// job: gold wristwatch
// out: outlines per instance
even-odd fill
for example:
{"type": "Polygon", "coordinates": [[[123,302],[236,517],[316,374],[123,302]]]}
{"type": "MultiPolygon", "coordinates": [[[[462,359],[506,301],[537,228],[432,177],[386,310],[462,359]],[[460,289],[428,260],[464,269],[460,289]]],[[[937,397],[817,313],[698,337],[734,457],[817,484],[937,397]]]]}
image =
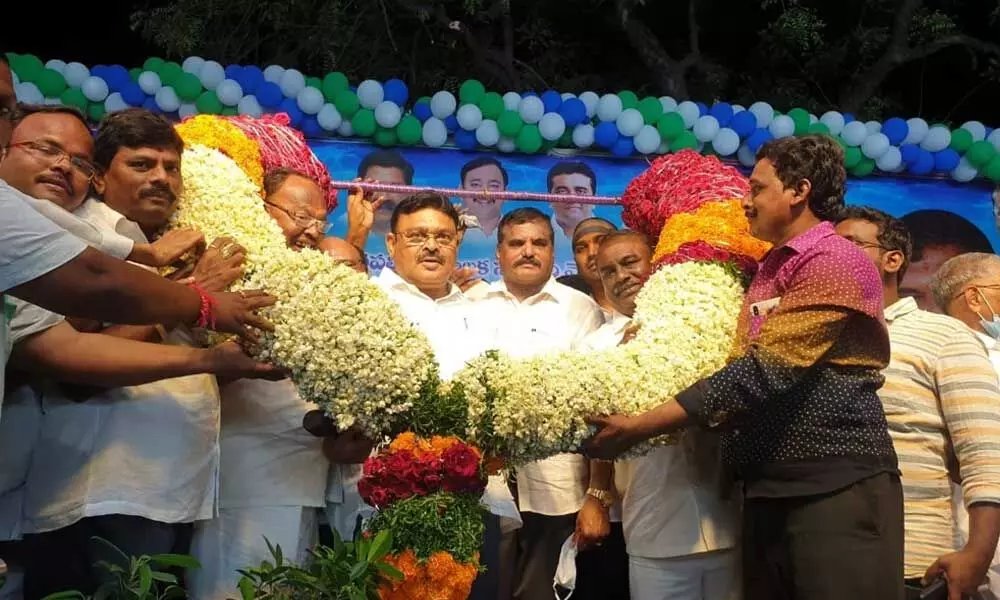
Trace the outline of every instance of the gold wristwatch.
{"type": "Polygon", "coordinates": [[[615,500],[614,495],[611,491],[594,488],[587,488],[586,494],[597,499],[604,508],[608,509],[613,505],[615,500]]]}

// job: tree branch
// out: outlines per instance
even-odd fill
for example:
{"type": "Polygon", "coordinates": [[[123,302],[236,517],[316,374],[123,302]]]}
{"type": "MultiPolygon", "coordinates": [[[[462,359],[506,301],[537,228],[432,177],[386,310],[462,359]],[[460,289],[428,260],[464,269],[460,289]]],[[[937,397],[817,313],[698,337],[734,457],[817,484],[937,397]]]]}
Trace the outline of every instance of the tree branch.
{"type": "Polygon", "coordinates": [[[913,48],[901,57],[900,64],[928,57],[942,50],[956,46],[963,46],[984,54],[991,54],[1000,56],[1000,45],[963,34],[956,34],[942,37],[920,48],[913,48]]]}
{"type": "MultiPolygon", "coordinates": [[[[700,50],[696,52],[698,48],[698,34],[696,22],[694,31],[689,33],[689,41],[692,45],[692,52],[680,61],[670,55],[653,32],[641,21],[631,14],[632,2],[628,0],[616,0],[615,5],[616,22],[623,31],[627,40],[643,62],[651,71],[660,90],[675,97],[685,98],[689,96],[686,78],[687,71],[700,61],[700,50]]],[[[689,24],[696,19],[694,8],[698,0],[690,0],[689,24]]]]}

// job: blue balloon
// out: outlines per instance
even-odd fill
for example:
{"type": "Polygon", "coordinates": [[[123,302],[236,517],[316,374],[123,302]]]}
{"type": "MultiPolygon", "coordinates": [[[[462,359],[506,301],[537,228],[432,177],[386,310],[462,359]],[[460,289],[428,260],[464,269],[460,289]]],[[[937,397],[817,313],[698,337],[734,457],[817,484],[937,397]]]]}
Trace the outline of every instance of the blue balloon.
{"type": "Polygon", "coordinates": [[[348,89],[356,94],[358,89],[357,86],[353,85],[350,85],[348,89]]]}
{"type": "Polygon", "coordinates": [[[455,132],[455,142],[458,147],[463,150],[475,150],[478,144],[475,131],[469,131],[462,129],[455,132]]]}
{"type": "Polygon", "coordinates": [[[985,134],[986,138],[989,138],[995,130],[995,128],[986,126],[986,129],[985,134]]]}
{"type": "Polygon", "coordinates": [[[111,92],[119,92],[127,85],[132,82],[129,72],[124,66],[119,65],[115,65],[107,68],[102,78],[106,81],[111,92]]]}
{"type": "Polygon", "coordinates": [[[614,144],[611,149],[612,155],[619,157],[626,157],[632,155],[635,150],[633,139],[631,137],[621,136],[614,144]]]}
{"type": "Polygon", "coordinates": [[[161,113],[162,112],[157,105],[154,97],[149,97],[142,103],[141,107],[149,111],[157,113],[161,113]]]}
{"type": "Polygon", "coordinates": [[[232,64],[225,67],[224,71],[226,79],[232,79],[238,81],[242,73],[242,67],[236,64],[232,64]]]}
{"type": "Polygon", "coordinates": [[[720,127],[727,127],[730,123],[734,115],[733,107],[729,104],[724,102],[718,102],[710,108],[709,114],[718,120],[720,127]]]}
{"type": "Polygon", "coordinates": [[[919,151],[919,155],[916,161],[909,165],[909,172],[915,175],[927,175],[932,171],[935,165],[934,156],[928,151],[921,148],[919,151]]]}
{"type": "Polygon", "coordinates": [[[109,67],[106,65],[101,65],[97,65],[91,68],[90,72],[92,76],[101,77],[103,80],[103,75],[109,67]]]}
{"type": "Polygon", "coordinates": [[[704,116],[708,114],[709,114],[709,109],[705,103],[701,102],[697,102],[696,105],[698,107],[699,111],[699,116],[704,116]]]}
{"type": "Polygon", "coordinates": [[[557,112],[562,116],[567,127],[574,127],[584,122],[587,117],[587,109],[585,104],[577,98],[571,98],[564,101],[557,112]]]}
{"type": "Polygon", "coordinates": [[[123,100],[131,106],[135,107],[142,106],[147,97],[138,84],[130,81],[129,84],[125,85],[120,92],[123,100]]]}
{"type": "Polygon", "coordinates": [[[245,94],[255,94],[261,85],[265,82],[263,73],[261,69],[253,64],[242,68],[240,76],[237,80],[245,94]]]}
{"type": "Polygon", "coordinates": [[[406,104],[409,94],[408,88],[404,82],[396,77],[387,81],[383,85],[384,99],[393,102],[402,107],[406,104]]]}
{"type": "Polygon", "coordinates": [[[755,155],[762,145],[773,139],[773,136],[767,128],[758,128],[749,138],[747,142],[748,147],[755,155]]]}
{"type": "Polygon", "coordinates": [[[885,121],[880,132],[887,136],[891,145],[899,145],[909,135],[909,126],[905,120],[897,117],[885,121]]]}
{"type": "Polygon", "coordinates": [[[729,127],[735,131],[741,139],[745,139],[752,135],[757,130],[757,118],[753,112],[746,110],[738,113],[733,116],[729,123],[729,127]]]}
{"type": "Polygon", "coordinates": [[[950,172],[957,168],[960,162],[961,158],[957,152],[951,148],[947,148],[934,154],[934,169],[941,172],[950,172]]]}
{"type": "Polygon", "coordinates": [[[597,146],[607,149],[611,149],[616,143],[619,137],[619,133],[615,122],[602,122],[595,127],[594,135],[594,139],[597,146]]]}
{"type": "Polygon", "coordinates": [[[553,112],[557,112],[562,104],[562,99],[560,93],[553,90],[548,90],[542,94],[541,98],[545,109],[545,113],[553,112]]]}
{"type": "Polygon", "coordinates": [[[296,99],[292,98],[286,98],[280,102],[278,113],[279,112],[283,112],[288,114],[290,121],[290,125],[293,127],[298,127],[304,116],[303,112],[299,108],[296,99]]]}
{"type": "Polygon", "coordinates": [[[284,96],[278,84],[264,81],[258,88],[255,94],[259,103],[262,107],[272,109],[276,108],[282,103],[284,96]]]}
{"type": "Polygon", "coordinates": [[[901,156],[904,163],[908,166],[916,162],[920,155],[921,148],[915,144],[905,144],[900,147],[901,156]]]}
{"type": "Polygon", "coordinates": [[[421,102],[414,105],[412,113],[423,123],[433,116],[429,103],[425,102],[421,102]]]}
{"type": "Polygon", "coordinates": [[[856,120],[856,118],[853,114],[849,113],[843,113],[842,115],[846,124],[852,122],[856,120]]]}
{"type": "Polygon", "coordinates": [[[306,115],[301,121],[299,127],[307,137],[322,137],[326,135],[325,130],[319,125],[318,121],[314,115],[306,115]]]}
{"type": "Polygon", "coordinates": [[[460,129],[457,119],[456,115],[452,114],[447,117],[444,121],[447,129],[450,133],[454,133],[460,129]]]}

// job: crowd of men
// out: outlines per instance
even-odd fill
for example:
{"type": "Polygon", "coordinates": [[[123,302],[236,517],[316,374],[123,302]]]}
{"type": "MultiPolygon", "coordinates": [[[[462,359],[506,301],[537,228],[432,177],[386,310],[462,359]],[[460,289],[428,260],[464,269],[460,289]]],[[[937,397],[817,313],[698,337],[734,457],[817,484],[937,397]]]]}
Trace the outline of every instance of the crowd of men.
{"type": "MultiPolygon", "coordinates": [[[[828,137],[810,136],[771,142],[760,151],[744,206],[755,236],[775,244],[750,284],[730,364],[644,415],[591,417],[596,433],[580,454],[561,455],[491,476],[483,501],[489,512],[474,599],[540,600],[571,591],[575,597],[648,600],[903,599],[940,585],[942,599],[965,599],[1000,581],[988,577],[1000,532],[1000,349],[1000,258],[988,253],[963,253],[942,264],[928,284],[941,315],[923,310],[899,288],[914,255],[905,223],[870,208],[845,207],[842,150],[828,137]],[[682,443],[632,460],[614,460],[632,444],[686,427],[682,443]]],[[[93,137],[83,116],[69,107],[15,107],[9,66],[0,59],[0,198],[5,212],[0,249],[6,379],[0,421],[0,554],[8,573],[0,597],[35,599],[66,589],[92,593],[108,575],[99,562],[121,560],[99,537],[130,555],[190,552],[202,565],[180,575],[192,599],[235,598],[241,569],[269,558],[266,540],[300,562],[327,528],[352,538],[372,511],[357,494],[357,480],[374,444],[351,430],[339,433],[298,396],[285,371],[250,360],[235,342],[206,348],[203,332],[212,328],[252,340],[270,325],[254,312],[273,303],[265,291],[225,292],[241,275],[245,251],[232,239],[205,240],[197,230],[164,231],[181,195],[183,143],[168,120],[138,108],[109,115],[93,137]]],[[[555,231],[552,217],[532,207],[509,211],[495,224],[501,280],[485,283],[455,269],[466,226],[450,200],[431,192],[393,199],[386,224],[377,224],[384,204],[356,191],[348,200],[349,239],[327,237],[325,196],[314,180],[292,169],[267,172],[262,203],[294,249],[315,248],[362,274],[369,269],[359,241],[381,226],[393,264],[372,279],[429,339],[445,379],[488,348],[521,357],[568,350],[591,353],[629,342],[637,292],[653,270],[651,240],[599,218],[577,219],[571,234],[579,275],[572,288],[553,279],[555,231]]],[[[486,160],[462,173],[470,187],[507,184],[502,170],[486,160]]],[[[587,175],[550,173],[550,182],[578,191],[587,175]]]]}

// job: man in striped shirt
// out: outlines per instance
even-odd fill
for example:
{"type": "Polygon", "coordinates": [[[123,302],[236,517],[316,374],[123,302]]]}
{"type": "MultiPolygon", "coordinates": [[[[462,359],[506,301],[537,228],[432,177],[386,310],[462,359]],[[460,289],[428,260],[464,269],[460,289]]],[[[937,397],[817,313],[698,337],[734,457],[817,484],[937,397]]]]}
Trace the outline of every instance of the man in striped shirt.
{"type": "Polygon", "coordinates": [[[903,223],[884,213],[866,207],[848,207],[836,231],[865,251],[880,270],[884,287],[885,317],[890,332],[891,358],[880,393],[902,474],[905,520],[905,574],[908,586],[917,587],[943,575],[947,580],[949,600],[957,600],[975,592],[984,581],[1000,534],[1000,395],[997,379],[984,347],[971,330],[958,320],[919,309],[914,299],[899,297],[899,284],[911,259],[912,241],[903,223]],[[954,513],[951,502],[951,480],[960,478],[964,485],[964,501],[970,516],[970,539],[960,549],[954,535],[954,513]]]}

